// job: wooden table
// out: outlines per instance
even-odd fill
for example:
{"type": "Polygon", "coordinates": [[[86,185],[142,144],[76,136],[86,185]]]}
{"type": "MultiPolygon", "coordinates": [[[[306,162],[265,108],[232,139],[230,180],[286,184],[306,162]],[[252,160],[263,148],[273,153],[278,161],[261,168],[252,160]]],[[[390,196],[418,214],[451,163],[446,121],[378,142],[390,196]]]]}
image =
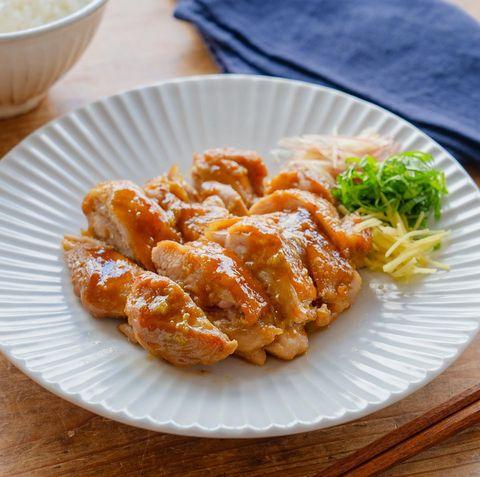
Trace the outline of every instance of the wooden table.
{"type": "MultiPolygon", "coordinates": [[[[95,415],[68,403],[44,390],[16,369],[5,359],[0,356],[0,473],[1,477],[18,476],[146,476],[283,476],[300,477],[312,475],[322,467],[362,446],[478,381],[480,377],[480,336],[456,363],[426,387],[400,402],[361,420],[335,428],[287,437],[252,440],[224,440],[191,438],[155,433],[123,425],[95,415]]],[[[171,77],[215,72],[216,68],[194,30],[187,25],[170,18],[174,2],[166,0],[113,0],[109,6],[99,32],[80,63],[51,91],[46,101],[35,111],[22,117],[0,122],[0,157],[27,135],[49,120],[89,101],[139,85],[171,77]]],[[[475,427],[399,466],[384,475],[390,476],[435,476],[458,477],[480,475],[480,427],[475,427]]],[[[455,0],[480,19],[480,3],[476,0],[455,0]]],[[[478,170],[471,170],[477,181],[480,177],[478,170]]]]}

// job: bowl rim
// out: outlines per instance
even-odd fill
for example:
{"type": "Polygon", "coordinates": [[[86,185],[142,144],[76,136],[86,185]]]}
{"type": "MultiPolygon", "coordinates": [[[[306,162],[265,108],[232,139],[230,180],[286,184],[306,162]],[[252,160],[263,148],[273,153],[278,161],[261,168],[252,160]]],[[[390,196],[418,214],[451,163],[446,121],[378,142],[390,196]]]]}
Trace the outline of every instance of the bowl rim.
{"type": "Polygon", "coordinates": [[[92,14],[105,4],[109,0],[90,0],[89,3],[69,14],[56,20],[35,27],[17,31],[0,33],[0,43],[5,42],[38,36],[44,33],[56,30],[80,20],[92,14]]]}

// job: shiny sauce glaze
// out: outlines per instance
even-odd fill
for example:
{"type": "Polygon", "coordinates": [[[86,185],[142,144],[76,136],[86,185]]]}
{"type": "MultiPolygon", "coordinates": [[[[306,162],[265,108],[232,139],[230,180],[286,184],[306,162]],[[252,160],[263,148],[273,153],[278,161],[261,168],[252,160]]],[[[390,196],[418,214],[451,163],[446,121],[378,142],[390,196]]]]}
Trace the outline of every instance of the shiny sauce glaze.
{"type": "Polygon", "coordinates": [[[111,248],[100,246],[85,250],[86,254],[84,268],[86,272],[86,278],[85,287],[81,292],[82,301],[87,302],[89,307],[93,310],[97,310],[97,314],[117,316],[124,316],[124,309],[127,297],[130,291],[134,281],[142,271],[136,264],[111,248]]]}
{"type": "Polygon", "coordinates": [[[153,331],[157,329],[168,329],[173,330],[179,327],[194,327],[198,325],[199,319],[204,319],[205,316],[203,312],[178,285],[163,277],[157,277],[154,284],[150,283],[145,286],[141,287],[142,298],[138,303],[140,312],[138,316],[138,322],[139,326],[149,329],[149,331],[153,331]]]}
{"type": "Polygon", "coordinates": [[[247,150],[240,150],[229,148],[218,148],[205,151],[203,156],[206,161],[217,161],[224,160],[234,162],[247,171],[248,178],[254,193],[258,197],[263,196],[264,192],[264,180],[267,176],[268,172],[266,167],[263,161],[255,151],[247,150]]]}
{"type": "Polygon", "coordinates": [[[128,232],[130,245],[138,262],[150,270],[154,270],[154,266],[151,258],[151,252],[153,248],[159,241],[167,239],[178,240],[180,239],[179,235],[172,229],[165,213],[159,206],[147,198],[140,195],[133,189],[124,188],[114,191],[111,204],[114,214],[123,225],[128,232]]]}
{"type": "Polygon", "coordinates": [[[260,284],[253,276],[234,253],[213,242],[193,242],[190,249],[192,254],[197,257],[199,265],[203,268],[203,276],[206,283],[204,295],[199,297],[202,302],[209,302],[208,297],[209,289],[213,289],[228,290],[232,296],[234,301],[239,307],[248,323],[255,323],[259,318],[269,307],[269,301],[260,284]]]}

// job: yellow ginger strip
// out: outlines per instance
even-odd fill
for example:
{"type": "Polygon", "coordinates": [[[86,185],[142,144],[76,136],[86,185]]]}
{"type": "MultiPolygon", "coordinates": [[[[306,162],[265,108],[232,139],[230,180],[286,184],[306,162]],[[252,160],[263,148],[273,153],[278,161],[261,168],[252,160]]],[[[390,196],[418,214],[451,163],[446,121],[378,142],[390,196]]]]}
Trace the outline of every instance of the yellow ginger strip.
{"type": "Polygon", "coordinates": [[[365,261],[366,266],[372,270],[385,272],[397,279],[408,279],[416,275],[434,274],[438,269],[449,270],[448,266],[432,259],[430,255],[441,243],[449,235],[449,231],[425,229],[419,228],[425,217],[422,213],[412,228],[397,212],[377,213],[365,213],[365,211],[359,211],[363,220],[355,226],[355,230],[360,231],[368,228],[372,229],[372,249],[365,261]]]}

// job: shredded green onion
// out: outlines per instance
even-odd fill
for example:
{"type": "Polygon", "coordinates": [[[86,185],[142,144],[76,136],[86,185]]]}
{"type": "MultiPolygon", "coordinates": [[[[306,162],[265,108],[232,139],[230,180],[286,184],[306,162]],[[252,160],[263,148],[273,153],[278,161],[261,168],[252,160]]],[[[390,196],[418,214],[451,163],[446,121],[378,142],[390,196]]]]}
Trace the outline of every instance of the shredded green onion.
{"type": "Polygon", "coordinates": [[[433,168],[432,163],[433,159],[431,155],[417,151],[398,153],[381,162],[370,156],[347,159],[347,169],[337,176],[337,186],[332,193],[348,211],[362,209],[368,212],[399,213],[414,230],[425,226],[432,211],[436,219],[440,218],[442,197],[447,194],[447,190],[444,172],[433,168]]]}

